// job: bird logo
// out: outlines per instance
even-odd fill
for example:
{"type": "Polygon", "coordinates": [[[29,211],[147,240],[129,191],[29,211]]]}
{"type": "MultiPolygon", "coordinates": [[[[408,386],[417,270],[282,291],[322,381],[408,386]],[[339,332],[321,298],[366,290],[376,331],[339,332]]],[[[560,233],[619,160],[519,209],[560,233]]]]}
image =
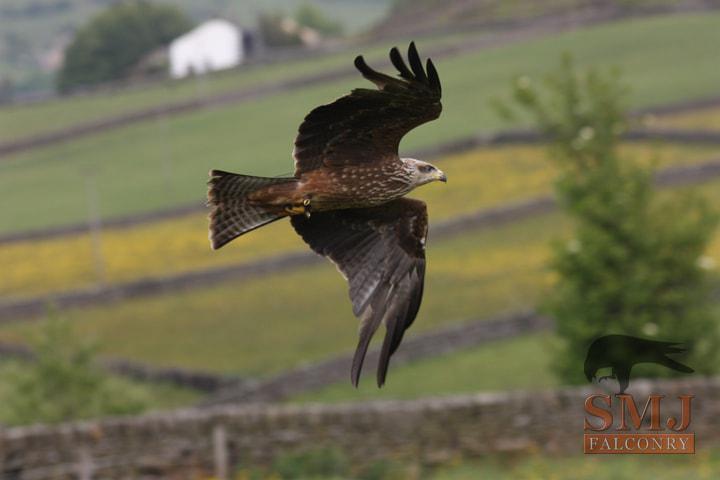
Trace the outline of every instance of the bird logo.
{"type": "Polygon", "coordinates": [[[617,379],[620,387],[620,394],[623,394],[629,385],[631,369],[637,364],[644,363],[655,363],[683,373],[694,373],[693,369],[670,358],[666,355],[686,352],[688,350],[680,343],[649,340],[625,335],[607,335],[598,338],[592,342],[588,350],[584,366],[584,372],[588,382],[592,383],[599,369],[608,367],[612,368],[611,375],[601,377],[597,379],[598,383],[609,378],[617,379]]]}

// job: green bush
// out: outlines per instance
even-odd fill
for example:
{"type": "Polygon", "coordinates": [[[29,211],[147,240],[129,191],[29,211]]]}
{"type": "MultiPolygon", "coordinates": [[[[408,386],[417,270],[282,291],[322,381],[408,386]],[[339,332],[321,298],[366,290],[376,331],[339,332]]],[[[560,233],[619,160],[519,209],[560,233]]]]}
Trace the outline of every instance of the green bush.
{"type": "Polygon", "coordinates": [[[343,31],[342,24],[326,16],[322,9],[308,3],[304,3],[297,9],[293,18],[289,17],[281,11],[265,12],[258,17],[259,30],[265,44],[274,47],[282,47],[302,45],[303,41],[301,30],[305,27],[313,30],[324,36],[339,36],[343,31]]]}
{"type": "Polygon", "coordinates": [[[297,10],[295,14],[295,20],[301,25],[315,30],[323,35],[330,36],[340,35],[343,31],[343,27],[341,23],[328,17],[319,7],[309,3],[303,3],[297,10]]]}
{"type": "Polygon", "coordinates": [[[301,45],[302,41],[298,31],[289,30],[283,25],[289,20],[282,12],[274,12],[261,14],[258,19],[259,30],[265,44],[273,47],[292,46],[301,45]]]}
{"type": "Polygon", "coordinates": [[[57,77],[57,88],[63,93],[80,87],[89,86],[125,78],[139,61],[154,50],[166,44],[191,28],[191,23],[178,8],[165,5],[156,5],[144,0],[126,0],[113,5],[92,19],[76,33],[74,39],[66,49],[64,63],[57,77]]]}
{"type": "Polygon", "coordinates": [[[5,421],[10,424],[51,423],[102,416],[138,413],[146,409],[148,402],[147,395],[140,389],[122,380],[108,376],[95,362],[95,345],[80,342],[73,333],[68,323],[60,320],[52,320],[45,325],[34,345],[36,360],[26,368],[19,368],[9,374],[4,398],[0,399],[4,405],[4,411],[8,417],[5,421]]]}
{"type": "MultiPolygon", "coordinates": [[[[719,342],[718,328],[709,305],[708,276],[703,266],[703,254],[719,219],[703,199],[688,193],[678,193],[664,201],[655,197],[652,168],[618,154],[618,144],[627,126],[624,103],[627,93],[617,71],[603,73],[593,70],[581,73],[576,70],[571,59],[566,57],[558,70],[538,86],[529,77],[518,77],[513,86],[514,103],[532,115],[538,128],[550,139],[550,156],[560,172],[555,184],[556,195],[562,207],[574,220],[574,235],[568,243],[555,243],[552,268],[557,275],[556,288],[543,307],[554,318],[562,345],[556,356],[557,373],[566,382],[583,382],[582,367],[589,343],[598,336],[615,333],[686,343],[690,350],[688,364],[700,372],[711,373],[716,367],[719,342]]],[[[644,369],[643,374],[656,376],[673,374],[668,369],[644,369]]],[[[509,106],[505,114],[515,114],[509,106]]]]}

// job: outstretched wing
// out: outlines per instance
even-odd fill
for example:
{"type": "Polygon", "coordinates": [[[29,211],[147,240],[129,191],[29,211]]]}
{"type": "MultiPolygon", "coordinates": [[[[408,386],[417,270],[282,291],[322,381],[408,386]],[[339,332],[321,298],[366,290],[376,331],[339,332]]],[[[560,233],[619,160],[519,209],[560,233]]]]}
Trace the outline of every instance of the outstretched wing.
{"type": "Polygon", "coordinates": [[[385,323],[386,331],[378,365],[377,380],[379,387],[384,383],[390,357],[398,347],[405,331],[415,319],[422,299],[425,268],[425,243],[427,232],[427,214],[424,202],[410,199],[399,199],[377,207],[314,213],[310,218],[300,215],[291,217],[292,224],[296,231],[315,252],[330,259],[349,282],[349,291],[354,313],[361,321],[360,336],[353,362],[351,377],[353,385],[357,386],[362,365],[372,336],[381,323],[385,323]]]}
{"type": "Polygon", "coordinates": [[[325,166],[360,164],[375,161],[397,161],[399,143],[403,136],[415,127],[438,118],[441,112],[441,87],[438,75],[432,61],[428,59],[425,71],[414,43],[411,43],[408,51],[409,69],[397,48],[390,50],[390,59],[399,72],[399,79],[380,73],[370,68],[360,55],[355,60],[355,65],[365,78],[376,84],[379,90],[357,89],[332,103],[317,107],[308,114],[299,128],[293,153],[295,160],[296,175],[325,166]]]}

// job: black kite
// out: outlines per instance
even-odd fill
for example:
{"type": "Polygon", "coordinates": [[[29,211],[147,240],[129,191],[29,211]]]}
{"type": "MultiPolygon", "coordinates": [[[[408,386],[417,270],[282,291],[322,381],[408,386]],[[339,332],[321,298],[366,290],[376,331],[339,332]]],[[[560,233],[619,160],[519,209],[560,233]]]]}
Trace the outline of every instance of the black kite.
{"type": "Polygon", "coordinates": [[[212,208],[210,216],[210,239],[213,249],[218,249],[240,235],[287,216],[297,232],[315,252],[330,259],[348,281],[354,314],[361,320],[360,337],[353,363],[351,377],[353,385],[357,386],[364,358],[374,332],[382,323],[387,327],[377,372],[378,386],[384,383],[390,357],[399,346],[404,332],[414,321],[422,299],[425,268],[425,245],[427,233],[427,214],[424,202],[401,198],[418,186],[435,181],[446,181],[445,175],[431,164],[414,159],[400,157],[398,151],[401,138],[415,127],[438,118],[441,112],[441,86],[436,69],[428,58],[425,69],[412,42],[408,52],[409,68],[396,47],[391,50],[390,59],[399,72],[399,79],[372,70],[359,55],[354,65],[377,89],[357,89],[333,102],[313,109],[300,125],[294,148],[295,174],[292,178],[268,178],[240,175],[217,170],[210,171],[208,203],[212,208]]]}

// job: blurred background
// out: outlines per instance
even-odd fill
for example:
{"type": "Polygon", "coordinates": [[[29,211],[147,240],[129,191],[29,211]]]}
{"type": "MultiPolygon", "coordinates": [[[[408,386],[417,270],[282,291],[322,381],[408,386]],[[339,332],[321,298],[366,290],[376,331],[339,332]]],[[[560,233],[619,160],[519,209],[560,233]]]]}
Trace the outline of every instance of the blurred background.
{"type": "MultiPolygon", "coordinates": [[[[426,398],[479,392],[548,390],[583,383],[582,364],[588,341],[599,334],[621,333],[686,343],[692,347],[687,361],[700,375],[711,376],[720,369],[718,346],[720,237],[715,228],[720,200],[720,0],[593,0],[271,0],[147,0],[0,0],[0,423],[6,427],[136,414],[200,405],[236,405],[246,402],[294,404],[426,398]],[[206,180],[211,167],[267,177],[292,173],[292,142],[305,113],[365,83],[352,68],[353,57],[363,53],[371,66],[389,70],[387,54],[392,45],[405,49],[411,39],[437,66],[443,86],[443,117],[408,134],[400,153],[434,162],[447,173],[449,184],[425,186],[411,195],[427,201],[431,220],[426,291],[422,310],[392,363],[387,385],[379,391],[369,375],[352,389],[348,367],[358,331],[343,282],[333,266],[313,256],[286,221],[274,223],[213,253],[207,241],[206,180]]],[[[228,478],[718,478],[720,451],[703,442],[700,454],[685,459],[584,458],[574,451],[553,456],[531,449],[519,455],[456,456],[429,465],[390,455],[386,462],[358,466],[341,450],[278,451],[273,462],[229,466],[228,478]]],[[[637,376],[664,376],[671,372],[647,368],[637,376]]]]}

